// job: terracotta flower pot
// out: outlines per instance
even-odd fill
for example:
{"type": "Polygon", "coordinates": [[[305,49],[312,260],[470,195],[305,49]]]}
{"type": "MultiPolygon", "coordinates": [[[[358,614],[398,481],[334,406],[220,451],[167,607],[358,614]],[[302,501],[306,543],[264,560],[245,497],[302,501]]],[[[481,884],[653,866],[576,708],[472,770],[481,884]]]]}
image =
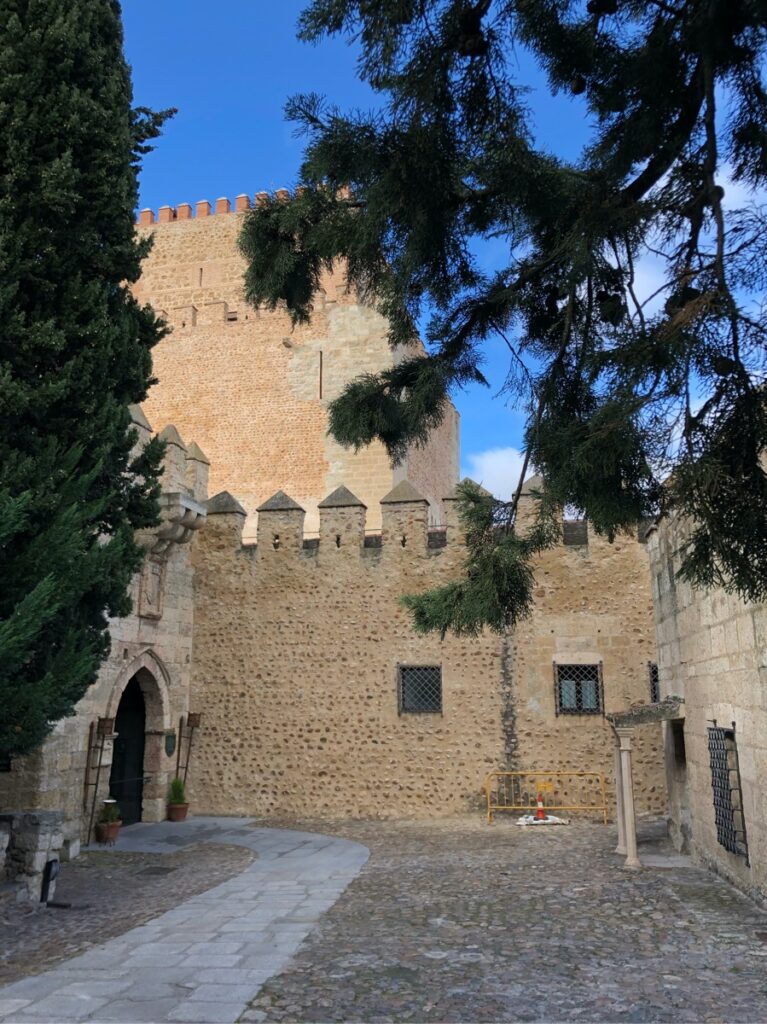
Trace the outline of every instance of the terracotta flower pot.
{"type": "Polygon", "coordinates": [[[169,821],[176,822],[182,822],[186,819],[189,806],[188,802],[183,804],[167,804],[167,816],[169,821]]]}
{"type": "Polygon", "coordinates": [[[114,845],[118,836],[123,821],[119,820],[112,822],[97,822],[95,826],[95,835],[98,843],[103,844],[114,845]]]}

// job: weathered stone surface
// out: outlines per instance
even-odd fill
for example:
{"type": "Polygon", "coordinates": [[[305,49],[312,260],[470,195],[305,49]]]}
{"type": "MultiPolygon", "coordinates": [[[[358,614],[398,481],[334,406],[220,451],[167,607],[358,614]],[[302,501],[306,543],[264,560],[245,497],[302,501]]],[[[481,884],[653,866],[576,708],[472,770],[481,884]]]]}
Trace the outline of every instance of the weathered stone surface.
{"type": "MultiPolygon", "coordinates": [[[[427,447],[411,451],[402,466],[393,471],[383,445],[376,443],[357,452],[340,447],[328,434],[327,405],[354,375],[389,368],[403,353],[393,353],[387,339],[387,323],[371,304],[352,292],[341,269],[324,275],[309,324],[293,326],[285,309],[251,308],[243,298],[243,258],[236,244],[245,212],[172,219],[140,228],[155,240],[135,290],[138,298],[165,312],[173,333],[153,350],[154,372],[158,378],[145,403],[145,412],[153,423],[174,422],[184,438],[197,440],[211,461],[211,492],[228,488],[248,510],[245,538],[251,542],[256,536],[256,507],[281,488],[307,510],[307,530],[317,532],[317,502],[343,483],[371,509],[370,528],[379,528],[379,500],[404,474],[429,500],[435,520],[441,519],[441,500],[458,479],[458,415],[449,403],[443,424],[434,432],[427,447]]],[[[415,345],[410,354],[423,350],[415,345]]]]}
{"type": "Polygon", "coordinates": [[[668,696],[661,701],[648,704],[637,704],[624,711],[616,712],[607,716],[609,721],[616,727],[629,727],[663,722],[684,717],[684,700],[678,697],[668,696]]]}
{"type": "Polygon", "coordinates": [[[302,946],[288,969],[268,981],[241,1019],[245,1022],[388,1021],[460,1022],[503,1021],[673,1022],[730,1021],[746,1024],[764,1019],[765,914],[720,879],[668,855],[655,825],[640,826],[640,854],[652,850],[661,868],[627,873],[614,853],[615,829],[584,823],[541,831],[517,828],[507,818],[490,827],[463,819],[438,823],[362,822],[322,825],[327,830],[364,843],[372,852],[367,865],[302,946]]]}
{"type": "Polygon", "coordinates": [[[279,490],[259,506],[256,511],[260,512],[267,511],[273,512],[286,511],[293,511],[304,512],[305,510],[293,499],[283,491],[279,490]]]}
{"type": "MultiPolygon", "coordinates": [[[[690,851],[757,898],[767,901],[767,806],[764,793],[767,774],[767,607],[763,604],[750,604],[720,589],[696,589],[678,577],[681,550],[688,533],[685,523],[666,517],[650,529],[647,539],[655,610],[661,695],[675,694],[684,699],[684,722],[664,725],[671,831],[678,848],[690,851]],[[717,839],[707,730],[715,723],[727,729],[735,728],[749,858],[728,851],[717,839]]],[[[736,808],[739,800],[736,792],[731,799],[736,808]]],[[[735,789],[737,775],[730,775],[735,789]]]]}
{"type": "MultiPolygon", "coordinates": [[[[459,529],[448,528],[445,547],[428,547],[425,502],[383,504],[383,538],[378,549],[365,547],[365,511],[358,506],[320,508],[320,539],[311,549],[304,547],[300,509],[261,511],[258,552],[240,545],[240,517],[212,517],[192,551],[196,573],[193,705],[205,711],[190,782],[192,804],[205,813],[299,814],[433,817],[482,806],[485,774],[499,768],[603,772],[612,795],[613,733],[603,715],[556,715],[553,663],[602,663],[606,711],[617,711],[649,696],[647,663],[655,658],[645,550],[634,538],[619,537],[613,545],[593,536],[585,550],[562,546],[545,553],[538,562],[535,610],[512,636],[447,637],[416,635],[399,597],[449,582],[461,572],[465,553],[459,529]],[[442,714],[400,714],[398,698],[398,665],[441,665],[443,697],[442,714]]],[[[634,745],[638,809],[662,812],[665,801],[659,725],[644,729],[634,745]]]]}
{"type": "Polygon", "coordinates": [[[329,495],[318,504],[318,508],[333,508],[356,507],[365,508],[364,504],[346,487],[342,485],[337,488],[329,495]]]}
{"type": "Polygon", "coordinates": [[[194,895],[202,892],[243,871],[253,858],[252,851],[238,846],[204,844],[189,850],[171,851],[163,854],[87,851],[74,862],[63,864],[57,884],[56,901],[71,904],[71,909],[43,909],[31,914],[27,905],[8,908],[0,917],[0,985],[43,971],[57,963],[153,919],[194,895]]]}
{"type": "MultiPolygon", "coordinates": [[[[104,922],[104,933],[125,932],[103,942],[105,935],[93,936],[100,944],[44,973],[0,987],[0,1018],[13,1014],[14,1024],[29,1021],[63,1024],[88,1018],[102,1021],[151,1022],[170,1020],[195,1022],[234,1023],[268,976],[283,969],[308,933],[361,869],[369,854],[364,846],[344,839],[293,831],[265,830],[241,819],[219,818],[190,820],[177,827],[163,823],[126,829],[123,845],[136,851],[161,851],[161,862],[180,868],[179,844],[188,846],[195,858],[216,868],[218,843],[235,844],[246,854],[258,854],[238,875],[210,888],[210,882],[168,912],[126,932],[124,921],[114,920],[115,894],[105,890],[105,901],[111,904],[111,919],[95,916],[95,923],[104,922]]],[[[104,855],[117,877],[117,893],[124,890],[125,853],[114,852],[104,855]]],[[[129,879],[136,905],[136,878],[129,879]]],[[[178,901],[179,892],[170,881],[169,888],[178,901]]],[[[126,909],[135,917],[137,906],[126,909]]]]}
{"type": "MultiPolygon", "coordinates": [[[[0,816],[0,882],[12,883],[16,902],[40,903],[44,872],[49,861],[58,861],[63,841],[61,829],[63,814],[58,811],[38,812],[4,813],[0,816]]],[[[49,899],[54,897],[55,881],[51,879],[48,890],[49,899]]]]}
{"type": "Polygon", "coordinates": [[[216,514],[235,514],[245,516],[246,512],[240,503],[227,491],[223,491],[209,499],[206,506],[209,515],[216,514]]]}
{"type": "Polygon", "coordinates": [[[409,480],[402,480],[392,489],[380,499],[380,504],[424,503],[427,500],[409,480]]]}
{"type": "MultiPolygon", "coordinates": [[[[0,806],[37,812],[62,811],[64,818],[61,842],[68,857],[76,854],[80,840],[84,840],[92,807],[96,813],[109,790],[113,748],[113,736],[92,743],[89,756],[89,737],[99,717],[115,718],[123,690],[136,675],[144,696],[146,715],[143,806],[143,820],[159,820],[165,817],[167,786],[176,766],[176,753],[168,753],[164,743],[165,733],[177,729],[180,716],[189,710],[193,613],[192,571],[189,556],[188,534],[204,520],[206,465],[188,456],[175,428],[164,431],[168,444],[163,473],[163,523],[158,529],[138,535],[144,549],[151,551],[162,533],[162,551],[151,554],[129,588],[135,612],[126,618],[110,621],[111,651],[94,684],[78,704],[76,716],[59,721],[42,748],[28,756],[14,759],[11,772],[0,772],[0,806]],[[85,789],[86,776],[94,784],[100,763],[98,794],[93,784],[85,789]]],[[[148,440],[149,432],[137,410],[132,414],[139,434],[137,448],[148,440]]]]}

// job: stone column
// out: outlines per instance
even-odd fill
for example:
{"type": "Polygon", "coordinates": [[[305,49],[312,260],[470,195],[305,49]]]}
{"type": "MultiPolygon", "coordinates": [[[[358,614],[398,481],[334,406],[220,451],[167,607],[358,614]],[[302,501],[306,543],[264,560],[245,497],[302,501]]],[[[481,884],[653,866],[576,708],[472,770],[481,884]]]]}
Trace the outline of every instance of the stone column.
{"type": "Polygon", "coordinates": [[[619,728],[615,729],[619,739],[620,749],[625,831],[626,860],[624,866],[628,869],[637,869],[642,866],[637,853],[636,824],[633,794],[633,782],[631,757],[633,728],[619,728]]]}
{"type": "Polygon", "coordinates": [[[616,802],[616,815],[618,831],[618,842],[614,853],[626,856],[626,829],[623,790],[623,774],[622,769],[619,737],[614,730],[614,771],[616,802]]]}

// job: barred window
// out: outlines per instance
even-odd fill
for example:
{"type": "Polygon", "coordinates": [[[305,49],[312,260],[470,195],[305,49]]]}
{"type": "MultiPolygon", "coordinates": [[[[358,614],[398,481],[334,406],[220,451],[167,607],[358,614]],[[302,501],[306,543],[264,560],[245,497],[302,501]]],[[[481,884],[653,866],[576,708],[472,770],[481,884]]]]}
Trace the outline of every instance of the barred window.
{"type": "Polygon", "coordinates": [[[708,739],[715,820],[718,842],[731,853],[741,856],[749,863],[745,820],[734,723],[731,729],[719,727],[715,724],[708,729],[708,739]]]}
{"type": "Polygon", "coordinates": [[[442,713],[442,682],[440,666],[399,666],[398,676],[399,708],[399,713],[442,713]]]}
{"type": "Polygon", "coordinates": [[[563,520],[563,543],[567,546],[588,546],[588,531],[587,520],[582,519],[576,520],[563,520]]]}
{"type": "Polygon", "coordinates": [[[555,700],[556,714],[601,714],[603,710],[603,690],[601,664],[579,664],[575,665],[555,664],[555,700]]]}
{"type": "Polygon", "coordinates": [[[0,750],[0,772],[10,772],[12,768],[10,755],[0,750]]]}
{"type": "Polygon", "coordinates": [[[650,696],[650,702],[655,703],[660,701],[659,671],[657,663],[653,662],[648,662],[648,672],[650,696]]]}

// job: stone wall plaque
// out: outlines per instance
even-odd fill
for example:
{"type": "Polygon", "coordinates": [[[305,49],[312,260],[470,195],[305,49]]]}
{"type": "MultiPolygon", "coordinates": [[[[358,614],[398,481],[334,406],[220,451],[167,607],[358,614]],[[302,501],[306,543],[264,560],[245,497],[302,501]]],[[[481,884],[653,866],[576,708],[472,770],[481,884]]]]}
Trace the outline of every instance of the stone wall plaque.
{"type": "Polygon", "coordinates": [[[139,606],[138,613],[140,617],[157,620],[162,618],[165,575],[165,560],[149,557],[145,561],[141,574],[139,592],[139,606]]]}

